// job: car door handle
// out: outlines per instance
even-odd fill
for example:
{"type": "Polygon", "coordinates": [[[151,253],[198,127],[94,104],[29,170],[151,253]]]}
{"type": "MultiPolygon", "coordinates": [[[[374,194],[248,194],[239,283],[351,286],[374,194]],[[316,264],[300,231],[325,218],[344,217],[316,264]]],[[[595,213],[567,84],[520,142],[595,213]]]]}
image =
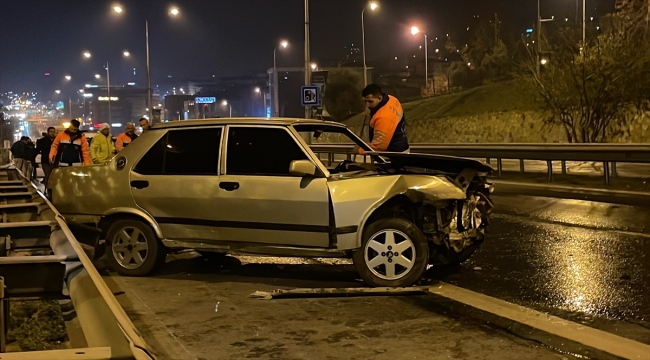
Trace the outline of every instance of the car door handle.
{"type": "Polygon", "coordinates": [[[238,182],[220,182],[219,187],[224,190],[229,191],[233,191],[239,189],[240,185],[238,182]]]}
{"type": "Polygon", "coordinates": [[[141,189],[145,188],[149,186],[149,182],[145,180],[134,180],[130,182],[131,186],[137,189],[141,189]]]}

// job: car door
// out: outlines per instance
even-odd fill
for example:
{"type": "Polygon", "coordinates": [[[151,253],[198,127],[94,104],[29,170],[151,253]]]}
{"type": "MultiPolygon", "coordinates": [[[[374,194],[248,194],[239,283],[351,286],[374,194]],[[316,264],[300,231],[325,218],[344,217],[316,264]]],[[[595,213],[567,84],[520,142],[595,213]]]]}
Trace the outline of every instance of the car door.
{"type": "Polygon", "coordinates": [[[215,240],[219,238],[215,235],[216,214],[214,210],[217,205],[219,186],[220,145],[222,141],[223,127],[204,127],[200,128],[171,129],[139,160],[131,173],[130,184],[135,202],[158,222],[166,239],[199,240],[215,240]]]}
{"type": "Polygon", "coordinates": [[[218,195],[219,213],[223,221],[220,235],[225,240],[283,245],[326,248],[330,246],[330,217],[329,196],[326,178],[304,177],[293,176],[288,172],[292,161],[309,159],[301,145],[287,128],[275,126],[228,126],[224,150],[218,195]]]}

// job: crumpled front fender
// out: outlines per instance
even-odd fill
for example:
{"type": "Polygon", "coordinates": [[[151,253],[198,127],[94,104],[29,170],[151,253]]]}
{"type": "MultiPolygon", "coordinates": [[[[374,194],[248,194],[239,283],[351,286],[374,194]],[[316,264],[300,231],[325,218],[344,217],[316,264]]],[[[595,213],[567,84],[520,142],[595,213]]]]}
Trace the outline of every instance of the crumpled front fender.
{"type": "Polygon", "coordinates": [[[388,201],[396,196],[405,195],[414,202],[433,202],[457,200],[463,200],[466,196],[464,191],[446,177],[425,175],[392,175],[390,176],[383,176],[352,178],[328,182],[335,220],[336,228],[355,228],[355,232],[337,235],[337,249],[342,250],[359,249],[362,239],[363,230],[372,213],[388,201]]]}

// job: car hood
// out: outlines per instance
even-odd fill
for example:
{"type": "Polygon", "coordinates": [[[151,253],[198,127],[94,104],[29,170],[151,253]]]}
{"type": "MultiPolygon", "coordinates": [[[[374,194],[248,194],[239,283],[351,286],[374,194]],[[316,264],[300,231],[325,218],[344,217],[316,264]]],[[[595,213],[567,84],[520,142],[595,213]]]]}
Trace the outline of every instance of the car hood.
{"type": "Polygon", "coordinates": [[[369,152],[365,155],[377,155],[389,160],[385,166],[391,168],[404,170],[410,168],[420,168],[448,173],[458,174],[467,169],[471,169],[477,172],[491,174],[494,168],[480,161],[464,158],[440,155],[422,154],[413,154],[386,152],[369,152]]]}

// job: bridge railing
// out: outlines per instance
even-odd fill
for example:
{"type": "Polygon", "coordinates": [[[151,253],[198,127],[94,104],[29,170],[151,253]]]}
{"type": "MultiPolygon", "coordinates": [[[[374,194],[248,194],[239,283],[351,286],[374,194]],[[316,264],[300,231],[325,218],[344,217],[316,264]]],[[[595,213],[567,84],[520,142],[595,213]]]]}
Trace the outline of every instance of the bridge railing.
{"type": "Polygon", "coordinates": [[[74,358],[95,359],[124,359],[151,360],[156,358],[107,285],[60,213],[18,170],[0,166],[0,249],[0,359],[70,359],[74,358]],[[81,331],[67,334],[73,344],[83,345],[70,349],[34,352],[4,353],[5,347],[9,303],[19,301],[48,300],[71,301],[81,331]]]}
{"type": "MultiPolygon", "coordinates": [[[[519,160],[520,172],[525,172],[525,160],[533,160],[546,161],[547,167],[548,181],[553,182],[553,161],[560,161],[562,174],[566,174],[566,161],[594,162],[603,163],[603,173],[605,185],[609,185],[612,176],[617,176],[616,163],[643,163],[650,164],[650,145],[638,144],[411,144],[411,153],[433,154],[481,159],[485,159],[490,164],[492,159],[496,159],[496,166],[497,176],[501,177],[503,170],[502,159],[519,160]]],[[[349,159],[354,155],[353,145],[347,144],[315,144],[310,146],[316,154],[323,154],[328,157],[324,160],[330,163],[334,161],[336,155],[343,155],[349,159]]],[[[367,158],[363,157],[365,162],[367,158]]]]}

